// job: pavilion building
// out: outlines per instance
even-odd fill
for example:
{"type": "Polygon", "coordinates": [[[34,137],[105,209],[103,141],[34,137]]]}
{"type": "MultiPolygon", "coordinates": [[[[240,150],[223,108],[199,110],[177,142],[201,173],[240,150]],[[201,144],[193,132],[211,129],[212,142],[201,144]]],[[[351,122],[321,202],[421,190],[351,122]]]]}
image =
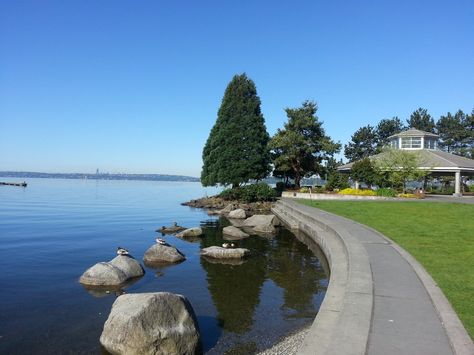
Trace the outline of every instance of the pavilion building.
{"type": "MultiPolygon", "coordinates": [[[[474,175],[474,160],[449,153],[438,149],[438,142],[439,136],[435,134],[411,128],[389,137],[389,146],[393,149],[398,149],[416,152],[421,156],[419,169],[428,170],[432,176],[443,176],[454,175],[455,181],[455,189],[454,196],[462,196],[461,185],[463,176],[470,176],[474,175]]],[[[351,171],[354,162],[352,162],[338,167],[338,171],[348,173],[351,171]]],[[[382,157],[384,153],[382,153],[369,157],[372,160],[376,160],[382,157]]]]}

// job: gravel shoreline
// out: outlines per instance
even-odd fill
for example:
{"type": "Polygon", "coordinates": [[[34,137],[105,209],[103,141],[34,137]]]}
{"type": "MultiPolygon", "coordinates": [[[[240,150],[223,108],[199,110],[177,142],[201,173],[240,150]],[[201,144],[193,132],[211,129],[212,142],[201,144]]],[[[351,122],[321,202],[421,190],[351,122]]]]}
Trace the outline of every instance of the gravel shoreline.
{"type": "Polygon", "coordinates": [[[284,338],[280,341],[272,346],[272,347],[265,350],[256,354],[260,355],[271,355],[280,354],[291,355],[296,354],[310,328],[310,325],[284,338]]]}

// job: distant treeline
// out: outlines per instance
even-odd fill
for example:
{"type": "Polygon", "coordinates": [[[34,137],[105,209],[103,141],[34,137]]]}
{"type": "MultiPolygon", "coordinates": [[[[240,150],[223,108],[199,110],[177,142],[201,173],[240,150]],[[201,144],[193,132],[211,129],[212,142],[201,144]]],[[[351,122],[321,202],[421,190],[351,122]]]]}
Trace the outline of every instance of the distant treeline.
{"type": "Polygon", "coordinates": [[[98,174],[76,173],[51,173],[29,172],[20,172],[4,171],[0,172],[0,176],[4,177],[23,178],[46,178],[69,179],[83,179],[106,180],[132,180],[155,181],[175,181],[196,182],[200,182],[199,178],[187,176],[175,175],[153,174],[116,174],[102,173],[98,174]]]}

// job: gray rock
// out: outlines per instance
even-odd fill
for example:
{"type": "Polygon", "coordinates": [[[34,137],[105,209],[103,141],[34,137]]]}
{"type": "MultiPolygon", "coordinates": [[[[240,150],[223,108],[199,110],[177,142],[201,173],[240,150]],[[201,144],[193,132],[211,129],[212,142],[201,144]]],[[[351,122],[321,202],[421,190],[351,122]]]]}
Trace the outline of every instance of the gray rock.
{"type": "Polygon", "coordinates": [[[228,218],[228,219],[231,223],[233,226],[238,227],[243,227],[244,225],[245,220],[241,219],[232,219],[228,218]]]}
{"type": "Polygon", "coordinates": [[[250,235],[242,231],[238,228],[234,226],[228,226],[224,228],[223,227],[223,231],[224,237],[229,236],[236,239],[240,239],[248,237],[250,235]]]}
{"type": "Polygon", "coordinates": [[[163,245],[157,243],[150,247],[145,253],[143,258],[144,262],[148,264],[167,263],[175,263],[180,262],[185,260],[185,256],[177,249],[173,246],[163,245]]]}
{"type": "Polygon", "coordinates": [[[225,248],[217,246],[210,246],[212,247],[205,248],[201,250],[200,254],[207,257],[211,258],[220,259],[241,259],[245,257],[250,254],[250,250],[243,248],[225,248]]]}
{"type": "Polygon", "coordinates": [[[118,268],[127,275],[127,278],[133,278],[138,277],[143,275],[144,273],[143,269],[139,262],[130,256],[125,256],[119,255],[108,263],[118,268]]]}
{"type": "Polygon", "coordinates": [[[232,212],[230,211],[234,210],[234,205],[232,204],[228,204],[225,208],[220,211],[222,213],[227,213],[225,214],[232,212]]]}
{"type": "Polygon", "coordinates": [[[203,233],[202,228],[198,227],[193,227],[195,228],[190,228],[183,231],[177,234],[176,233],[176,237],[182,238],[191,237],[197,237],[202,235],[203,233]]]}
{"type": "Polygon", "coordinates": [[[162,227],[156,230],[156,232],[159,232],[165,234],[173,234],[184,230],[187,228],[178,225],[175,223],[174,225],[166,227],[167,226],[162,226],[162,227]]]}
{"type": "Polygon", "coordinates": [[[202,354],[201,342],[198,325],[193,309],[185,296],[164,292],[157,293],[127,294],[119,296],[114,303],[101,335],[100,342],[109,353],[116,354],[138,355],[159,354],[202,354]]]}
{"type": "Polygon", "coordinates": [[[269,214],[271,215],[254,215],[248,218],[244,221],[244,226],[251,227],[267,225],[271,225],[276,226],[280,225],[280,222],[276,216],[269,214]]]}
{"type": "Polygon", "coordinates": [[[246,214],[245,210],[241,209],[235,209],[237,210],[233,210],[228,214],[228,218],[239,219],[244,219],[247,217],[246,214]]]}
{"type": "Polygon", "coordinates": [[[138,262],[130,256],[119,255],[110,262],[100,262],[86,270],[80,278],[79,282],[86,285],[99,286],[113,286],[123,284],[129,279],[141,276],[144,274],[144,270],[138,262]]]}
{"type": "Polygon", "coordinates": [[[272,225],[256,225],[258,226],[254,226],[253,229],[256,233],[265,233],[272,234],[276,232],[276,228],[272,225]]]}

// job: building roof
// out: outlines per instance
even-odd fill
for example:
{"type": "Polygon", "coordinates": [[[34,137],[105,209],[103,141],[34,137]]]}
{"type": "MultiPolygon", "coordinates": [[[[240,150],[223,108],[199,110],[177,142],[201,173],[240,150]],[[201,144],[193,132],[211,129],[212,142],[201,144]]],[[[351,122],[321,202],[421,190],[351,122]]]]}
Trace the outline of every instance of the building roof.
{"type": "MultiPolygon", "coordinates": [[[[411,154],[420,154],[423,162],[421,168],[429,169],[432,171],[444,171],[461,170],[467,172],[474,172],[474,160],[449,153],[444,151],[424,149],[408,151],[405,151],[411,154]]],[[[351,170],[354,162],[337,167],[340,172],[347,172],[351,170]]],[[[385,153],[383,152],[368,158],[372,160],[377,160],[382,158],[385,153]]]]}
{"type": "Polygon", "coordinates": [[[433,133],[428,132],[420,130],[414,128],[410,128],[410,129],[403,131],[389,137],[387,138],[404,137],[422,137],[420,136],[427,137],[431,137],[438,138],[439,136],[433,133]]]}

